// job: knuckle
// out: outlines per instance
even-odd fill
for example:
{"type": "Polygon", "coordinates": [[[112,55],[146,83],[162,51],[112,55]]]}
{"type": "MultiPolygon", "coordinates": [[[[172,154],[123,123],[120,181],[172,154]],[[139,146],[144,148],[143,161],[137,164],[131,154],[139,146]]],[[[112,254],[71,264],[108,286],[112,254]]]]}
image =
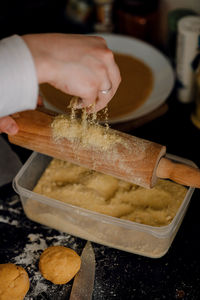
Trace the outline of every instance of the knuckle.
{"type": "Polygon", "coordinates": [[[103,77],[105,77],[107,72],[106,69],[105,65],[103,63],[99,63],[98,66],[98,73],[102,74],[103,77]]]}
{"type": "Polygon", "coordinates": [[[106,40],[102,37],[99,36],[95,36],[95,39],[99,42],[105,46],[106,44],[106,40]]]}
{"type": "Polygon", "coordinates": [[[113,61],[114,59],[114,55],[112,51],[108,48],[104,49],[102,49],[102,55],[105,59],[109,61],[113,61]]]}
{"type": "Polygon", "coordinates": [[[121,74],[119,73],[117,82],[119,86],[120,82],[121,84],[122,79],[121,74]]]}
{"type": "Polygon", "coordinates": [[[112,51],[108,48],[96,48],[98,49],[94,49],[94,55],[98,58],[105,62],[110,63],[108,62],[113,62],[114,60],[114,55],[112,51]]]}
{"type": "Polygon", "coordinates": [[[120,71],[118,67],[117,67],[114,72],[115,72],[115,82],[119,85],[121,83],[122,79],[120,71]]]}

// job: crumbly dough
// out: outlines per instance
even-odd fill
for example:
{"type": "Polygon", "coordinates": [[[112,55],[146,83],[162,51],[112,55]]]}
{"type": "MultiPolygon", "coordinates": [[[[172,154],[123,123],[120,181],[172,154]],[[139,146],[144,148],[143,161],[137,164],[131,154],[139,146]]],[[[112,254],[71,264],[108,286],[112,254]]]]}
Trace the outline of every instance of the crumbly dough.
{"type": "Polygon", "coordinates": [[[52,246],[44,250],[40,257],[39,264],[39,269],[44,278],[45,278],[55,284],[64,284],[70,281],[76,274],[79,270],[81,265],[81,259],[79,255],[73,250],[69,248],[67,248],[63,246],[52,246]]]}
{"type": "Polygon", "coordinates": [[[63,202],[111,216],[144,224],[154,226],[164,226],[170,223],[176,214],[178,209],[186,195],[187,189],[183,186],[167,180],[159,180],[155,187],[148,189],[120,180],[111,176],[100,173],[63,161],[57,159],[53,159],[42,175],[34,189],[35,192],[63,202]]]}
{"type": "Polygon", "coordinates": [[[113,148],[114,143],[120,143],[124,142],[121,137],[117,135],[114,131],[108,130],[107,131],[107,127],[102,126],[97,123],[90,123],[86,117],[79,119],[72,119],[67,115],[57,115],[51,124],[52,130],[52,134],[55,141],[60,140],[58,139],[66,138],[70,141],[74,143],[78,143],[84,148],[88,149],[94,148],[102,151],[106,151],[113,148]]]}
{"type": "Polygon", "coordinates": [[[5,263],[7,264],[0,264],[0,300],[23,300],[28,291],[30,286],[29,278],[27,273],[23,267],[10,263],[5,263]]]}

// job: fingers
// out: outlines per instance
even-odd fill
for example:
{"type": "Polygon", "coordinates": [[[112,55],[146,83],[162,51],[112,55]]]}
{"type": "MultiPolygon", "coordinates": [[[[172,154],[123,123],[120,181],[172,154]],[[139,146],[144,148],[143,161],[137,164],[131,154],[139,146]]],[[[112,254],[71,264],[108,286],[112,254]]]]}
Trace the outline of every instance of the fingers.
{"type": "Polygon", "coordinates": [[[96,105],[97,101],[100,102],[100,106],[98,103],[99,108],[103,108],[111,99],[113,95],[113,91],[115,90],[115,88],[113,89],[113,84],[111,80],[108,72],[107,67],[102,61],[97,59],[93,57],[89,58],[87,58],[86,64],[89,69],[92,70],[91,74],[91,78],[87,78],[87,83],[85,83],[86,88],[85,90],[85,94],[82,98],[82,107],[87,107],[93,105],[91,104],[95,104],[95,106],[93,106],[96,112],[96,105]],[[88,84],[90,84],[90,88],[87,88],[88,84]]]}
{"type": "Polygon", "coordinates": [[[79,97],[82,101],[79,107],[88,107],[95,103],[96,103],[96,111],[104,108],[114,95],[121,81],[119,69],[114,60],[113,52],[108,48],[104,39],[100,37],[80,35],[46,34],[44,35],[32,35],[23,36],[24,39],[32,53],[36,67],[39,83],[47,82],[51,84],[55,87],[68,94],[79,97]],[[104,93],[105,89],[110,91],[108,93],[104,93]]]}
{"type": "MultiPolygon", "coordinates": [[[[66,93],[70,94],[70,95],[79,97],[81,100],[81,106],[86,107],[95,102],[98,94],[98,88],[99,84],[95,74],[87,65],[86,63],[73,62],[67,64],[61,63],[58,69],[58,71],[54,79],[50,83],[55,87],[66,93]]],[[[58,67],[58,62],[57,65],[58,67]]]]}
{"type": "Polygon", "coordinates": [[[58,62],[56,62],[58,71],[55,77],[50,83],[55,87],[70,95],[79,97],[82,101],[78,103],[77,108],[81,108],[90,106],[95,103],[94,110],[97,111],[105,107],[114,95],[119,85],[121,79],[119,70],[115,62],[111,60],[108,64],[106,64],[100,60],[99,60],[94,57],[88,56],[81,60],[81,64],[76,62],[65,64],[62,62],[58,69],[58,62]]]}
{"type": "Polygon", "coordinates": [[[16,134],[18,131],[18,127],[15,121],[9,116],[4,117],[0,118],[0,133],[4,133],[12,135],[16,134]]]}
{"type": "MultiPolygon", "coordinates": [[[[113,97],[115,94],[118,88],[121,81],[121,77],[119,69],[116,63],[115,64],[113,53],[108,49],[104,49],[99,57],[99,60],[95,60],[95,64],[93,61],[93,65],[89,66],[91,70],[93,66],[93,72],[96,76],[96,87],[95,85],[96,91],[96,99],[92,101],[88,94],[88,97],[84,97],[83,100],[82,107],[84,106],[88,106],[94,103],[97,103],[92,107],[93,111],[98,111],[104,108],[113,97]]],[[[91,108],[88,112],[92,112],[91,108]]]]}
{"type": "Polygon", "coordinates": [[[107,55],[106,55],[102,58],[107,68],[108,78],[109,78],[111,83],[110,88],[104,90],[99,91],[98,96],[97,102],[96,103],[95,110],[98,111],[104,108],[113,97],[115,94],[118,88],[121,81],[121,78],[120,71],[117,65],[114,60],[114,57],[112,52],[107,52],[107,55]]]}

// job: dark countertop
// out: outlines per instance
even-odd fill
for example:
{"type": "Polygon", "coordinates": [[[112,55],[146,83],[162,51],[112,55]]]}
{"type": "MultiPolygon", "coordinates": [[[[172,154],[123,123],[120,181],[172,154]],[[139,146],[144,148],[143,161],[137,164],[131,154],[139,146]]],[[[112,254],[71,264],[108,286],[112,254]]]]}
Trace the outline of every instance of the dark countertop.
{"type": "MultiPolygon", "coordinates": [[[[191,300],[200,300],[200,294],[200,211],[200,190],[196,189],[192,197],[190,205],[182,224],[167,254],[160,259],[152,259],[92,243],[95,252],[96,262],[96,270],[93,300],[129,299],[144,300],[178,299],[191,300]]],[[[25,299],[27,300],[34,299],[63,299],[63,293],[67,294],[64,299],[68,299],[73,281],[63,286],[52,285],[42,278],[38,271],[38,261],[39,255],[45,247],[55,244],[61,244],[72,248],[80,254],[86,241],[35,223],[27,219],[23,212],[19,198],[13,190],[10,183],[0,189],[0,263],[12,262],[19,263],[25,267],[31,279],[31,288],[25,299]]],[[[160,143],[167,146],[167,152],[192,160],[200,167],[200,130],[194,127],[190,120],[190,115],[193,105],[186,105],[178,103],[173,95],[168,99],[169,109],[165,115],[141,127],[130,132],[131,134],[160,143]]],[[[24,162],[31,152],[14,147],[14,148],[24,162]]]]}

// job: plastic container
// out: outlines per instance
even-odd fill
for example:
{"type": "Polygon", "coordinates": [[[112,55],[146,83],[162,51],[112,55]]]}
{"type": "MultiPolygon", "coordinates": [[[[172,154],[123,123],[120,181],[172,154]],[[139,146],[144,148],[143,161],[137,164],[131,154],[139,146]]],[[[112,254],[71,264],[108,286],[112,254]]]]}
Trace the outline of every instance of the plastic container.
{"type": "MultiPolygon", "coordinates": [[[[161,227],[155,227],[124,220],[94,212],[68,204],[43,196],[32,191],[34,187],[52,158],[38,153],[33,153],[18,173],[13,182],[14,189],[20,196],[25,213],[29,219],[75,236],[114,248],[141,255],[154,258],[158,258],[164,255],[168,250],[181,224],[194,190],[194,188],[189,188],[184,200],[172,222],[169,225],[161,227]]],[[[192,166],[196,166],[193,162],[171,155],[166,155],[170,158],[178,162],[183,162],[192,166]]]]}

